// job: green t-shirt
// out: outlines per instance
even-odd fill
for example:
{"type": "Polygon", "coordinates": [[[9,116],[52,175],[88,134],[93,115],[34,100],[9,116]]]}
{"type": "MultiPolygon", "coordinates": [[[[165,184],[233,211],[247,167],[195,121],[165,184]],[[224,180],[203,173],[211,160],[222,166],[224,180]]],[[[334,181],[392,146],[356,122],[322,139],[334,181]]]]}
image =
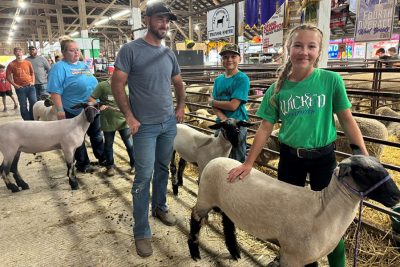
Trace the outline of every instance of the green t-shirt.
{"type": "MultiPolygon", "coordinates": [[[[112,93],[110,81],[103,81],[98,84],[95,89],[91,96],[96,99],[99,99],[101,104],[108,105],[106,106],[112,107],[105,110],[101,111],[100,117],[101,127],[102,131],[108,132],[120,130],[128,127],[124,115],[120,111],[116,111],[115,109],[119,110],[112,93]]],[[[126,92],[128,93],[126,86],[125,88],[126,92]]]]}
{"type": "Polygon", "coordinates": [[[263,119],[274,124],[281,118],[282,123],[279,134],[279,141],[293,148],[316,148],[325,146],[335,141],[337,136],[336,131],[333,114],[352,107],[347,97],[345,86],[343,80],[338,73],[320,69],[315,69],[312,74],[302,81],[298,82],[285,81],[279,93],[274,98],[277,107],[273,106],[270,101],[271,96],[275,87],[275,83],[268,89],[256,114],[263,119]]]}

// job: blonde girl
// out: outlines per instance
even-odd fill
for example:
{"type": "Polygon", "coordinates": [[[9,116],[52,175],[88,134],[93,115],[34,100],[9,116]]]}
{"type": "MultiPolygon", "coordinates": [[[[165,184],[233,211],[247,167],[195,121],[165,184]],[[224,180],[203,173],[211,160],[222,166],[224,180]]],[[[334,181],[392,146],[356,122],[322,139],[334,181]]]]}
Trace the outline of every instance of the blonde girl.
{"type": "MultiPolygon", "coordinates": [[[[335,150],[336,130],[334,120],[334,114],[336,114],[345,134],[351,143],[359,146],[363,154],[368,154],[360,131],[351,113],[351,105],[347,97],[343,80],[338,73],[316,68],[321,55],[323,34],[317,27],[310,25],[300,25],[289,32],[285,45],[285,61],[277,80],[266,92],[257,114],[262,120],[247,158],[243,165],[233,169],[229,173],[228,181],[233,182],[238,178],[243,180],[249,173],[255,160],[270,136],[274,125],[280,119],[282,123],[279,134],[280,148],[280,159],[278,167],[278,179],[297,186],[305,186],[306,177],[309,173],[311,190],[320,191],[329,184],[333,171],[336,166],[335,150]]],[[[337,247],[328,257],[330,266],[345,267],[345,250],[343,239],[337,247]]],[[[306,266],[317,266],[316,262],[306,266]]]]}

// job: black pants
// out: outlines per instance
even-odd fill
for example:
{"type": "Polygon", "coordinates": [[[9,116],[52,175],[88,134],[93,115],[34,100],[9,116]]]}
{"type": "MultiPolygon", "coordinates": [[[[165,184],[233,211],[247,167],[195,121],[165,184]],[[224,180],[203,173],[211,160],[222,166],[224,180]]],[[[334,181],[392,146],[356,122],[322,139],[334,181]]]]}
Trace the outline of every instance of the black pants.
{"type": "Polygon", "coordinates": [[[320,191],[329,185],[333,172],[337,165],[334,151],[331,152],[316,159],[311,159],[299,158],[290,152],[287,146],[281,145],[280,148],[280,159],[278,167],[278,179],[287,183],[304,187],[305,185],[307,173],[310,173],[310,185],[312,190],[316,191],[320,191]]]}

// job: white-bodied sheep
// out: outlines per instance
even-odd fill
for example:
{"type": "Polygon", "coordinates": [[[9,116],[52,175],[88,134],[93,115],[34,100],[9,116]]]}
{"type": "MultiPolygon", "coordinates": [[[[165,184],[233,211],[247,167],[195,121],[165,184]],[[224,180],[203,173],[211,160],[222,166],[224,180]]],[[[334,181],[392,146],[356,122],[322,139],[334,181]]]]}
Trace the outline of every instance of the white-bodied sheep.
{"type": "MultiPolygon", "coordinates": [[[[387,127],[388,133],[390,135],[396,136],[399,140],[400,138],[400,124],[399,122],[395,122],[385,121],[382,120],[381,122],[387,127]]],[[[396,118],[400,118],[400,113],[395,111],[388,107],[381,107],[376,110],[375,114],[379,115],[392,117],[396,118]]]]}
{"type": "Polygon", "coordinates": [[[68,170],[67,173],[70,185],[73,190],[78,189],[79,186],[75,176],[74,159],[75,150],[82,145],[87,130],[90,124],[98,113],[95,105],[83,103],[75,106],[74,108],[85,108],[78,116],[71,119],[52,121],[15,121],[0,125],[0,151],[3,155],[4,159],[0,167],[0,172],[7,187],[13,192],[18,192],[20,186],[23,190],[29,188],[28,184],[21,178],[18,169],[18,163],[21,152],[30,153],[36,153],[59,149],[63,151],[68,170]],[[17,186],[10,181],[10,171],[11,171],[18,186],[17,186]]]}
{"type": "Polygon", "coordinates": [[[220,134],[216,137],[202,133],[186,125],[182,124],[177,124],[177,134],[174,141],[174,151],[179,152],[178,153],[181,158],[178,168],[178,177],[176,177],[175,152],[173,154],[170,167],[172,178],[173,191],[175,195],[178,193],[178,186],[182,185],[183,181],[182,176],[186,162],[197,164],[200,174],[208,162],[212,159],[219,157],[228,157],[232,148],[238,145],[239,135],[239,128],[251,126],[252,124],[245,121],[237,121],[229,118],[228,120],[211,125],[209,128],[214,130],[221,129],[220,134]]]}
{"type": "Polygon", "coordinates": [[[54,104],[50,98],[46,98],[48,99],[38,101],[34,104],[32,109],[33,115],[34,120],[47,121],[53,121],[58,119],[57,117],[57,113],[56,108],[54,104]]]}
{"type": "Polygon", "coordinates": [[[335,171],[329,186],[322,191],[312,191],[308,188],[295,186],[282,182],[254,169],[250,173],[245,179],[232,183],[227,182],[228,172],[233,168],[239,166],[240,162],[227,158],[218,158],[213,160],[205,167],[200,180],[197,202],[192,212],[191,219],[191,228],[188,243],[192,259],[200,259],[199,244],[198,236],[202,222],[212,208],[217,207],[223,212],[223,219],[225,238],[225,242],[231,255],[235,259],[240,258],[235,235],[235,225],[262,240],[276,241],[280,247],[280,267],[299,267],[316,261],[331,252],[336,246],[355,216],[357,208],[362,198],[361,192],[376,187],[373,191],[368,194],[370,198],[390,207],[398,203],[400,199],[400,192],[396,185],[382,165],[374,157],[358,155],[343,160],[335,171]]]}

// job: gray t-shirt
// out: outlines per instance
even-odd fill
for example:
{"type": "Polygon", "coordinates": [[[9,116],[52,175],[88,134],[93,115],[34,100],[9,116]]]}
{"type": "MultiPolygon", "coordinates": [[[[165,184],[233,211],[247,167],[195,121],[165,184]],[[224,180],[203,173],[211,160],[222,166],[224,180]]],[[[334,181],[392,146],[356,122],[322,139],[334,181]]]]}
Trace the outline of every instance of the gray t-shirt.
{"type": "Polygon", "coordinates": [[[30,61],[33,67],[35,76],[35,84],[46,84],[47,82],[48,73],[50,69],[50,66],[48,62],[43,56],[38,55],[35,57],[30,56],[25,59],[29,61],[30,61]]]}
{"type": "Polygon", "coordinates": [[[180,70],[176,57],[170,49],[164,46],[154,46],[149,44],[141,38],[133,41],[124,45],[119,52],[115,62],[115,67],[128,74],[129,99],[131,108],[134,115],[141,124],[155,124],[164,122],[174,115],[171,86],[171,78],[179,74],[180,70]]]}

